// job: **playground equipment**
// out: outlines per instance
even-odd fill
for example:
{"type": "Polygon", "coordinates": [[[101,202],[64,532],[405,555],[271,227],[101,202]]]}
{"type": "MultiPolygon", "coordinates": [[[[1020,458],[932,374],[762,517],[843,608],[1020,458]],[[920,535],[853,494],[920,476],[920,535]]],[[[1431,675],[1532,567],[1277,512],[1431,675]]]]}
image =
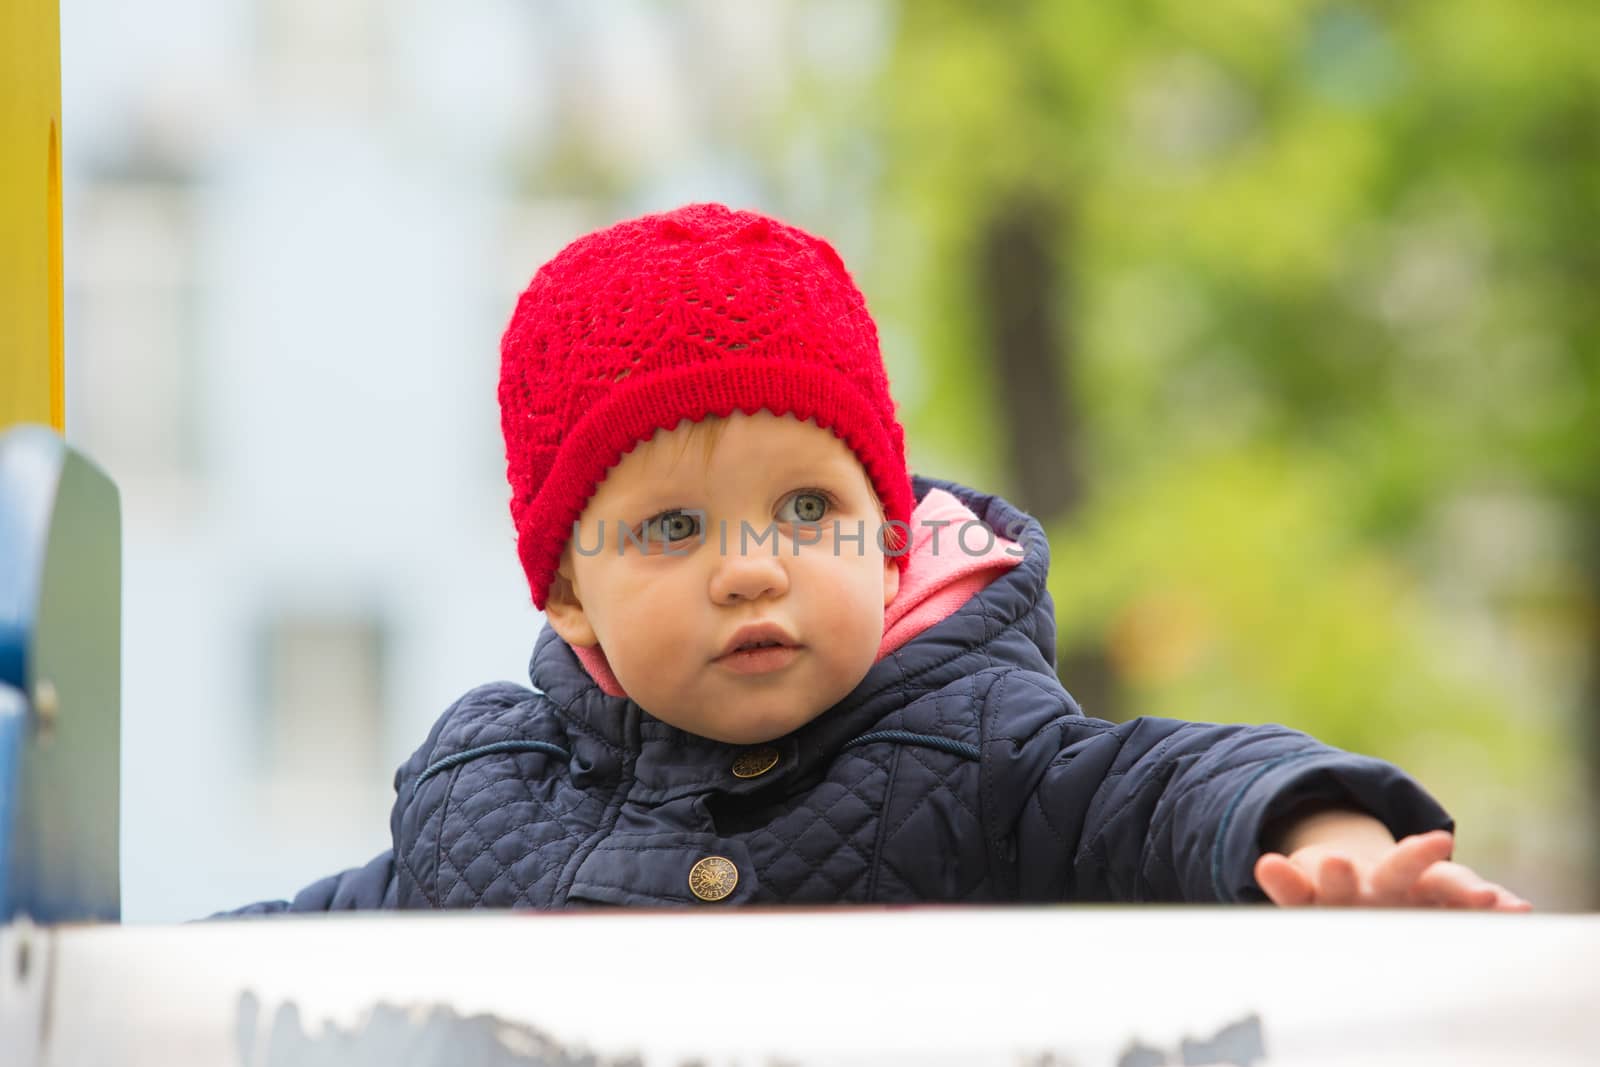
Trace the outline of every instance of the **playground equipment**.
{"type": "Polygon", "coordinates": [[[0,1062],[35,1067],[84,1064],[148,1065],[522,1067],[716,1064],[756,1067],[897,1063],[970,1067],[1152,1067],[1170,1064],[1232,1064],[1241,1067],[1592,1067],[1600,1041],[1595,995],[1600,931],[1590,917],[1240,908],[1058,907],[676,914],[403,916],[248,920],[169,927],[12,928],[0,933],[0,1062]],[[8,1059],[7,1033],[33,1044],[8,1059]]]}
{"type": "Polygon", "coordinates": [[[0,320],[5,334],[0,339],[0,429],[19,422],[47,423],[60,432],[65,428],[61,213],[61,166],[59,24],[57,0],[9,0],[0,7],[0,320]]]}
{"type": "Polygon", "coordinates": [[[59,48],[58,12],[55,1],[21,0],[0,6],[0,296],[0,603],[0,922],[22,913],[40,921],[117,918],[120,652],[120,523],[117,491],[103,472],[64,441],[59,48]]]}
{"type": "Polygon", "coordinates": [[[23,426],[0,434],[0,921],[22,914],[43,922],[119,918],[118,833],[120,722],[120,524],[117,492],[108,477],[46,427],[23,426]]]}

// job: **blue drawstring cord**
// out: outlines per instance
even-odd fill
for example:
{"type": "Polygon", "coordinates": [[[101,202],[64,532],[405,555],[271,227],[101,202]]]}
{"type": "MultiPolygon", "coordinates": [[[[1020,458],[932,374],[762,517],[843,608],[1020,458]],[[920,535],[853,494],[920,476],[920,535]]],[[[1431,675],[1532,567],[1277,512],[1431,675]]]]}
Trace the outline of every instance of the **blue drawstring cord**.
{"type": "Polygon", "coordinates": [[[975,761],[981,760],[978,746],[935,735],[918,734],[902,730],[885,730],[864,734],[846,743],[841,751],[865,744],[877,742],[890,742],[934,749],[975,761]]]}
{"type": "Polygon", "coordinates": [[[447,756],[428,766],[418,778],[412,789],[413,796],[423,783],[436,774],[446,771],[471,760],[485,756],[504,753],[522,753],[537,752],[558,757],[565,761],[570,761],[571,753],[553,743],[534,740],[507,740],[480,746],[447,756]]]}

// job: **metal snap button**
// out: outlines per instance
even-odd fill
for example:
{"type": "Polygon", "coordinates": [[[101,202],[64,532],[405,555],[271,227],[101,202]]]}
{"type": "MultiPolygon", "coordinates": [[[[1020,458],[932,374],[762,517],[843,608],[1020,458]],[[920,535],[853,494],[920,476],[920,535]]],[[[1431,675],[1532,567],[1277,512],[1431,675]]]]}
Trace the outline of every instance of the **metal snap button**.
{"type": "Polygon", "coordinates": [[[758,777],[766,773],[776,766],[780,758],[778,750],[771,746],[760,746],[755,748],[747,749],[736,757],[732,765],[732,772],[735,777],[745,779],[758,777]]]}
{"type": "Polygon", "coordinates": [[[693,894],[702,901],[713,902],[721,900],[733,893],[738,881],[737,867],[727,858],[720,856],[708,856],[697,862],[689,872],[689,886],[693,894]]]}

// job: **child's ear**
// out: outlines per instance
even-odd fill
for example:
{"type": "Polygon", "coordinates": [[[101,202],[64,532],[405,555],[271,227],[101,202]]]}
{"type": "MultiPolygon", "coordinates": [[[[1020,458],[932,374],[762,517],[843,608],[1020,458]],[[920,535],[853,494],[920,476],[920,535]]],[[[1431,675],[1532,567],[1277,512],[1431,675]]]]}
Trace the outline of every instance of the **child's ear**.
{"type": "Polygon", "coordinates": [[[884,589],[884,606],[888,607],[898,593],[901,576],[901,571],[894,557],[885,554],[884,589]]]}
{"type": "Polygon", "coordinates": [[[578,597],[565,563],[551,582],[546,599],[545,614],[552,628],[570,645],[577,647],[593,647],[599,644],[597,636],[578,597]]]}

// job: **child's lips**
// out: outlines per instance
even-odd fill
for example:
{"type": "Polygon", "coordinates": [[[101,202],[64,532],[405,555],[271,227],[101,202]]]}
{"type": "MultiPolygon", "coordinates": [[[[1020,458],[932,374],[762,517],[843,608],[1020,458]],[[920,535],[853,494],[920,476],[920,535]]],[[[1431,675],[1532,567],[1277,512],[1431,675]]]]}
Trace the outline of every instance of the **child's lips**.
{"type": "Polygon", "coordinates": [[[800,652],[800,646],[771,646],[732,651],[717,658],[714,663],[735,673],[744,674],[762,674],[780,670],[794,661],[800,652]]]}
{"type": "Polygon", "coordinates": [[[765,621],[748,623],[740,627],[723,646],[723,650],[718,659],[759,646],[771,646],[794,647],[799,644],[783,626],[776,621],[765,621]]]}

